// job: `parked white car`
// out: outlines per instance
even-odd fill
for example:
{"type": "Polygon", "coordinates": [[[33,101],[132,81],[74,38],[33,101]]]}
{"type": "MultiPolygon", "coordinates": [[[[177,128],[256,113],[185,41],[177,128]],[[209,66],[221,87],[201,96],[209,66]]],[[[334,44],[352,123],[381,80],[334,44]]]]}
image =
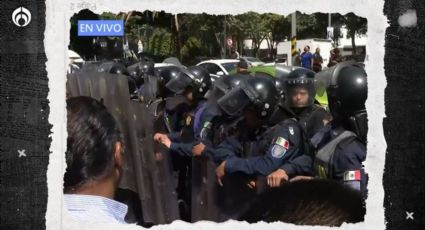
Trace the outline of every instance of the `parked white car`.
{"type": "Polygon", "coordinates": [[[258,66],[266,64],[257,58],[253,57],[240,57],[240,59],[242,59],[246,62],[247,62],[250,67],[258,66]]]}
{"type": "Polygon", "coordinates": [[[197,66],[203,67],[209,72],[211,76],[217,78],[222,75],[227,75],[234,70],[235,70],[239,61],[238,59],[210,59],[212,60],[208,60],[198,63],[197,66]]]}

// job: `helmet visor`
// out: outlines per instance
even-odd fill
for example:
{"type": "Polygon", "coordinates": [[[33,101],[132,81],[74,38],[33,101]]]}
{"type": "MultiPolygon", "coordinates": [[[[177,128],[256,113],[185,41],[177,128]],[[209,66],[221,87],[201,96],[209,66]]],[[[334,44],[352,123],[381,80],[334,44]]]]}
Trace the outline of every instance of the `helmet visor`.
{"type": "Polygon", "coordinates": [[[178,77],[170,80],[166,85],[167,88],[171,91],[177,94],[180,94],[184,92],[188,86],[192,83],[192,79],[187,75],[184,73],[180,73],[178,77]]]}
{"type": "Polygon", "coordinates": [[[249,104],[251,100],[249,98],[244,91],[240,88],[234,88],[224,96],[219,99],[217,103],[223,111],[229,115],[235,116],[243,110],[245,106],[249,104]]]}
{"type": "Polygon", "coordinates": [[[288,107],[293,108],[300,108],[307,107],[313,105],[314,101],[315,95],[314,83],[312,82],[309,84],[299,84],[289,85],[286,90],[288,91],[286,92],[287,98],[285,99],[285,103],[288,107]]]}

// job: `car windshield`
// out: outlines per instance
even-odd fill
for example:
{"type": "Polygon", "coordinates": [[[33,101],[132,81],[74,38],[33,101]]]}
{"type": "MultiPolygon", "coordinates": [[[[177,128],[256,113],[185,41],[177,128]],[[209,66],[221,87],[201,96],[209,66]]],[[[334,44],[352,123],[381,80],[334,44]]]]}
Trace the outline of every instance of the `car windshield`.
{"type": "Polygon", "coordinates": [[[236,69],[237,65],[238,62],[231,62],[227,63],[222,63],[221,65],[225,68],[227,72],[231,72],[231,71],[236,69]]]}

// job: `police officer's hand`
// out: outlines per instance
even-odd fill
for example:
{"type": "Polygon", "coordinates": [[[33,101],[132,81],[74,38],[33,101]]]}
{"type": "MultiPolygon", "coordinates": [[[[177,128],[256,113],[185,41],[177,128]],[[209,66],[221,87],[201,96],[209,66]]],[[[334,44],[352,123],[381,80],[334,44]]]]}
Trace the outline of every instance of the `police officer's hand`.
{"type": "Polygon", "coordinates": [[[166,134],[156,133],[154,136],[154,140],[164,145],[168,148],[170,148],[171,144],[171,141],[166,134]]]}
{"type": "Polygon", "coordinates": [[[275,171],[274,172],[267,176],[267,183],[269,187],[277,187],[281,186],[284,182],[288,181],[289,178],[286,172],[282,169],[279,169],[275,171]]]}
{"type": "Polygon", "coordinates": [[[202,143],[200,143],[196,145],[192,148],[192,155],[195,156],[201,156],[203,152],[205,149],[205,145],[202,143]]]}
{"type": "Polygon", "coordinates": [[[314,177],[306,176],[296,176],[289,181],[292,182],[293,182],[305,180],[310,180],[314,179],[314,177]]]}
{"type": "Polygon", "coordinates": [[[220,186],[223,186],[222,180],[222,176],[223,178],[225,174],[225,161],[223,161],[216,169],[216,174],[218,182],[220,186]]]}
{"type": "Polygon", "coordinates": [[[161,139],[163,135],[164,135],[166,134],[159,133],[155,133],[154,136],[154,141],[159,142],[160,142],[160,138],[161,139]]]}

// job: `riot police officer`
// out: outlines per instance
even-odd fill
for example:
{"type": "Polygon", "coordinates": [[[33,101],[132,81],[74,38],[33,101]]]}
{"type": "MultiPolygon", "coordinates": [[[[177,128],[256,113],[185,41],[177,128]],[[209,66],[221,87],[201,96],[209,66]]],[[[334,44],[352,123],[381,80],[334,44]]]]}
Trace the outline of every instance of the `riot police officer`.
{"type": "Polygon", "coordinates": [[[129,91],[131,98],[137,98],[137,92],[136,94],[137,89],[137,85],[135,80],[131,77],[129,72],[125,66],[121,63],[117,62],[103,62],[97,69],[98,72],[105,72],[113,74],[118,74],[126,76],[128,81],[129,91]]]}
{"type": "Polygon", "coordinates": [[[201,142],[192,153],[197,156],[201,155],[205,147],[216,147],[223,139],[226,136],[225,127],[235,123],[239,116],[232,116],[223,111],[217,103],[218,100],[232,89],[238,86],[240,82],[246,79],[246,77],[242,75],[225,75],[215,80],[213,89],[208,92],[207,96],[207,101],[195,116],[194,127],[195,137],[201,141],[201,142]]]}
{"type": "Polygon", "coordinates": [[[174,165],[179,174],[177,191],[182,202],[180,207],[182,219],[187,221],[191,221],[191,193],[192,149],[195,140],[193,126],[194,116],[205,102],[205,95],[211,86],[211,79],[209,74],[204,68],[197,66],[186,69],[182,69],[176,78],[170,80],[166,85],[167,89],[176,94],[175,96],[167,98],[165,100],[182,108],[180,105],[187,105],[184,110],[180,110],[176,117],[175,122],[181,123],[175,125],[174,128],[179,127],[174,131],[167,134],[157,133],[153,136],[155,141],[162,144],[169,149],[174,159],[174,165]]]}
{"type": "Polygon", "coordinates": [[[143,61],[139,62],[136,68],[138,88],[137,93],[141,101],[146,101],[147,104],[151,103],[152,101],[156,99],[158,92],[158,80],[155,75],[154,63],[152,61],[148,61],[142,60],[143,61]]]}
{"type": "Polygon", "coordinates": [[[295,119],[301,133],[300,142],[301,142],[303,154],[301,154],[295,158],[287,161],[278,169],[267,177],[268,185],[272,187],[277,187],[290,178],[299,175],[312,175],[313,155],[313,151],[309,140],[331,119],[329,113],[323,108],[318,105],[314,104],[315,90],[315,85],[314,81],[315,75],[313,71],[303,68],[296,68],[285,77],[284,84],[286,99],[285,104],[280,106],[281,111],[295,119]]]}
{"type": "MultiPolygon", "coordinates": [[[[214,153],[224,155],[224,160],[217,169],[217,175],[219,179],[226,173],[232,173],[241,172],[250,175],[260,175],[267,176],[282,165],[286,161],[292,159],[301,153],[299,148],[301,132],[295,121],[287,119],[272,127],[268,127],[268,120],[274,111],[278,101],[278,94],[275,84],[271,78],[257,76],[242,83],[240,87],[233,90],[223,97],[218,101],[219,105],[226,111],[231,114],[237,113],[242,110],[244,118],[249,126],[258,129],[262,127],[264,131],[258,132],[255,138],[255,142],[257,147],[255,151],[261,154],[260,156],[250,157],[244,159],[236,157],[243,147],[238,146],[238,141],[225,140],[214,153]]],[[[244,129],[240,131],[247,133],[244,129]]]]}
{"type": "Polygon", "coordinates": [[[212,85],[211,78],[208,72],[203,67],[197,66],[188,68],[188,70],[182,70],[177,78],[173,79],[167,83],[166,87],[170,90],[178,95],[182,95],[186,100],[190,102],[191,108],[185,115],[183,119],[185,129],[181,132],[177,132],[171,133],[166,136],[159,134],[155,135],[155,140],[159,141],[172,150],[181,155],[187,156],[191,157],[192,153],[193,142],[195,139],[194,119],[196,114],[203,110],[205,101],[205,95],[212,85]]]}
{"type": "Polygon", "coordinates": [[[319,74],[317,80],[326,82],[325,86],[328,95],[329,103],[329,108],[333,116],[333,120],[312,138],[312,143],[316,149],[314,164],[315,177],[331,179],[338,181],[361,192],[364,197],[367,195],[367,176],[363,168],[362,163],[366,157],[367,114],[365,108],[365,103],[367,96],[367,76],[362,66],[354,63],[344,62],[336,65],[330,69],[319,74]]]}

